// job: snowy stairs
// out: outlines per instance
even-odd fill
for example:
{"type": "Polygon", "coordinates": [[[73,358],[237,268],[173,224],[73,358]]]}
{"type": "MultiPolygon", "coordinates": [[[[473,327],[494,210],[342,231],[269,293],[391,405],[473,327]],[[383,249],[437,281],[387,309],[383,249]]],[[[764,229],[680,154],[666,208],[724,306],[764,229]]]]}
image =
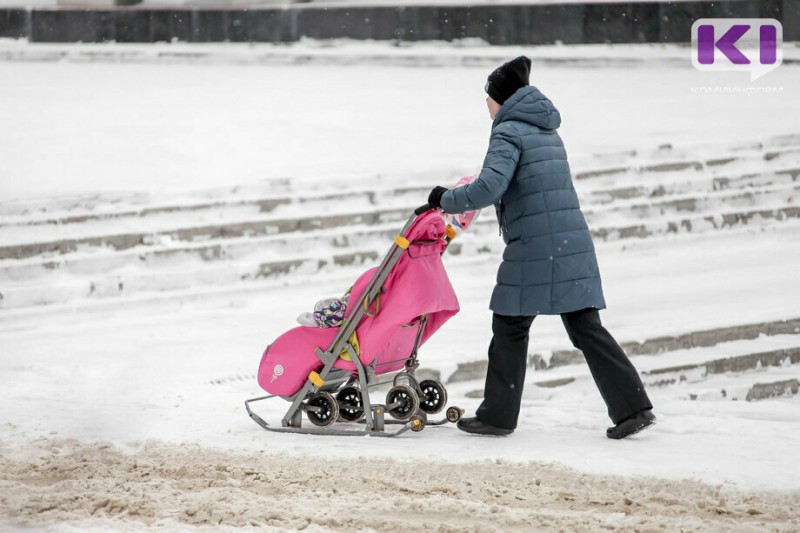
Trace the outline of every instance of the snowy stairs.
{"type": "MultiPolygon", "coordinates": [[[[343,267],[362,268],[376,263],[391,243],[391,238],[415,208],[422,203],[434,179],[393,187],[376,178],[348,187],[298,194],[286,180],[223,191],[210,191],[170,197],[107,195],[84,198],[61,198],[0,204],[0,308],[8,309],[81,300],[233,284],[248,280],[324,272],[343,267]]],[[[800,223],[800,205],[796,204],[800,185],[800,135],[772,138],[763,142],[701,150],[678,150],[668,145],[644,155],[633,152],[595,156],[572,162],[576,183],[589,225],[598,241],[714,232],[729,228],[756,228],[779,223],[800,223]]],[[[502,248],[493,214],[489,208],[473,228],[451,246],[450,253],[473,257],[485,251],[496,252],[502,248]]]]}
{"type": "MultiPolygon", "coordinates": [[[[771,398],[797,395],[800,388],[800,318],[786,320],[740,325],[649,339],[642,342],[625,342],[621,344],[640,372],[643,381],[648,389],[667,389],[671,396],[686,400],[732,400],[753,401],[771,398]]],[[[529,358],[533,385],[542,388],[555,388],[568,386],[579,380],[592,380],[581,352],[577,350],[554,350],[548,359],[545,354],[532,354],[529,358]]],[[[486,361],[459,364],[457,370],[447,379],[449,384],[483,379],[486,371],[486,361]]],[[[482,397],[482,389],[467,392],[468,397],[482,397]]]]}

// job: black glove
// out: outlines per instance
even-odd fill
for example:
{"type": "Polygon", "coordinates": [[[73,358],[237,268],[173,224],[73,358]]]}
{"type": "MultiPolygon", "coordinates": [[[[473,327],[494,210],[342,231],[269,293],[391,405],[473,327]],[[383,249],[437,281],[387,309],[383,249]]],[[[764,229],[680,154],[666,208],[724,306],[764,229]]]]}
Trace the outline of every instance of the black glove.
{"type": "Polygon", "coordinates": [[[428,198],[428,204],[433,208],[441,208],[441,199],[443,195],[449,189],[439,186],[435,186],[431,191],[428,198]]]}

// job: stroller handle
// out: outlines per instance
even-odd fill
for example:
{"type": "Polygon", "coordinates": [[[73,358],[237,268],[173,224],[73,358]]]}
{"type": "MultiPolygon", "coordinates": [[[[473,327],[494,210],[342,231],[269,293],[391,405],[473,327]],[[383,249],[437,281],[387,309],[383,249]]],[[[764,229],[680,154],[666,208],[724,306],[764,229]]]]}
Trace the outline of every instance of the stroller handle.
{"type": "Polygon", "coordinates": [[[429,203],[427,203],[415,209],[414,212],[415,215],[418,216],[424,213],[433,208],[429,203]]]}

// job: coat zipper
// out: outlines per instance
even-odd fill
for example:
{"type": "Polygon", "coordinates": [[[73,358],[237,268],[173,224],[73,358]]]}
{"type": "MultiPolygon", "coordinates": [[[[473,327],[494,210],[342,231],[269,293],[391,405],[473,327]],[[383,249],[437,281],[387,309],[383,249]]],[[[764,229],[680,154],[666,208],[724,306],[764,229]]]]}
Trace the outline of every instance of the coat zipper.
{"type": "Polygon", "coordinates": [[[499,236],[502,236],[502,231],[505,230],[508,236],[508,227],[506,222],[505,211],[505,207],[503,202],[501,198],[500,203],[500,217],[499,232],[499,236]]]}

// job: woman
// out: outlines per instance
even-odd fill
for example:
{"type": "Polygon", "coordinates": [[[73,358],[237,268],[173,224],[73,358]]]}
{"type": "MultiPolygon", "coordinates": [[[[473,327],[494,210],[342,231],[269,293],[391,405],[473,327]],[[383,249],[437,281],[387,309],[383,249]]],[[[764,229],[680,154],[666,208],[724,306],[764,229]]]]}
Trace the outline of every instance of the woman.
{"type": "Polygon", "coordinates": [[[620,440],[655,423],[652,407],[638,374],[622,349],[601,323],[598,311],[606,307],[593,243],[575,192],[563,143],[557,131],[561,121],[559,111],[537,88],[529,85],[530,58],[521,56],[501,66],[489,75],[486,87],[488,109],[493,122],[489,146],[480,175],[472,184],[450,190],[436,186],[429,195],[428,203],[451,214],[478,209],[494,204],[502,236],[506,245],[491,300],[493,338],[489,346],[489,362],[483,401],[473,418],[462,419],[457,426],[465,432],[492,435],[508,435],[516,428],[524,384],[530,326],[537,315],[560,315],[573,346],[582,350],[614,424],[606,433],[609,438],[620,440]]]}

